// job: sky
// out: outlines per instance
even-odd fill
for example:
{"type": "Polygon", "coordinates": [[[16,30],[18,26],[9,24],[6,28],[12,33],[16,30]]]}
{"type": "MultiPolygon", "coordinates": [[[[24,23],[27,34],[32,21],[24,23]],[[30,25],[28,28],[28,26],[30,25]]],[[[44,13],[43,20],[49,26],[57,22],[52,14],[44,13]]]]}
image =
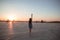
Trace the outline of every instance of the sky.
{"type": "Polygon", "coordinates": [[[31,12],[33,15],[33,20],[36,21],[44,20],[45,21],[60,21],[60,0],[0,0],[0,19],[6,20],[9,19],[9,16],[13,17],[13,19],[14,17],[16,21],[17,20],[28,21],[31,16],[31,12]]]}

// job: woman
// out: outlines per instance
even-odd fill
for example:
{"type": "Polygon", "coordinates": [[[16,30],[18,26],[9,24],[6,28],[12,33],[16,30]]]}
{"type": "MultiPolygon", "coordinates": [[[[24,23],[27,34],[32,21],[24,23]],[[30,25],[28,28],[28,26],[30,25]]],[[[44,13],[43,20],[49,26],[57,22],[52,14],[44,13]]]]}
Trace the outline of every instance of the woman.
{"type": "Polygon", "coordinates": [[[29,31],[31,34],[32,26],[32,18],[29,18],[29,31]]]}

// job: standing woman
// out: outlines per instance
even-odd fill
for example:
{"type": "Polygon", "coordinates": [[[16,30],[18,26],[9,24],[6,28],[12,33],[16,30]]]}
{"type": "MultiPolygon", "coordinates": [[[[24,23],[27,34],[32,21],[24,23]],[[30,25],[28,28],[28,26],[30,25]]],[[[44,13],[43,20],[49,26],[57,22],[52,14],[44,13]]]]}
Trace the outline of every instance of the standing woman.
{"type": "Polygon", "coordinates": [[[29,31],[31,34],[32,26],[32,18],[30,18],[29,21],[29,31]]]}
{"type": "Polygon", "coordinates": [[[31,13],[31,18],[29,18],[29,33],[31,36],[32,24],[32,17],[33,15],[31,13]]]}

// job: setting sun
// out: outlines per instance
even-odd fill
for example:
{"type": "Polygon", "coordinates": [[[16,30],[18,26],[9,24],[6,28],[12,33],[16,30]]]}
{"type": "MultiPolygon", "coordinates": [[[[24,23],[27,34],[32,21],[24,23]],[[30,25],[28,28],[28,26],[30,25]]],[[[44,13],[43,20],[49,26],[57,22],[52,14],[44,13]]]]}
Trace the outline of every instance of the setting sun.
{"type": "Polygon", "coordinates": [[[11,21],[15,20],[15,17],[14,16],[10,16],[7,18],[11,21]]]}

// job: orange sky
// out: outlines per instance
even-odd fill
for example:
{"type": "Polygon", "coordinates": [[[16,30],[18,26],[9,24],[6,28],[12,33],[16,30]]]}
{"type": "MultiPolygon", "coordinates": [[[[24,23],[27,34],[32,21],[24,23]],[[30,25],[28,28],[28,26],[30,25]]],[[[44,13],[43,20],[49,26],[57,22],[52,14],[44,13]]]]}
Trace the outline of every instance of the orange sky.
{"type": "Polygon", "coordinates": [[[28,21],[31,15],[32,12],[33,14],[33,19],[34,21],[38,20],[38,21],[42,20],[49,21],[54,21],[52,20],[56,21],[60,21],[60,12],[59,7],[60,9],[59,5],[60,7],[59,3],[60,3],[58,0],[47,0],[49,1],[45,0],[47,1],[43,0],[44,1],[40,0],[0,0],[0,5],[1,3],[0,8],[0,19],[6,20],[10,19],[8,20],[17,20],[26,21],[24,20],[28,21]]]}

